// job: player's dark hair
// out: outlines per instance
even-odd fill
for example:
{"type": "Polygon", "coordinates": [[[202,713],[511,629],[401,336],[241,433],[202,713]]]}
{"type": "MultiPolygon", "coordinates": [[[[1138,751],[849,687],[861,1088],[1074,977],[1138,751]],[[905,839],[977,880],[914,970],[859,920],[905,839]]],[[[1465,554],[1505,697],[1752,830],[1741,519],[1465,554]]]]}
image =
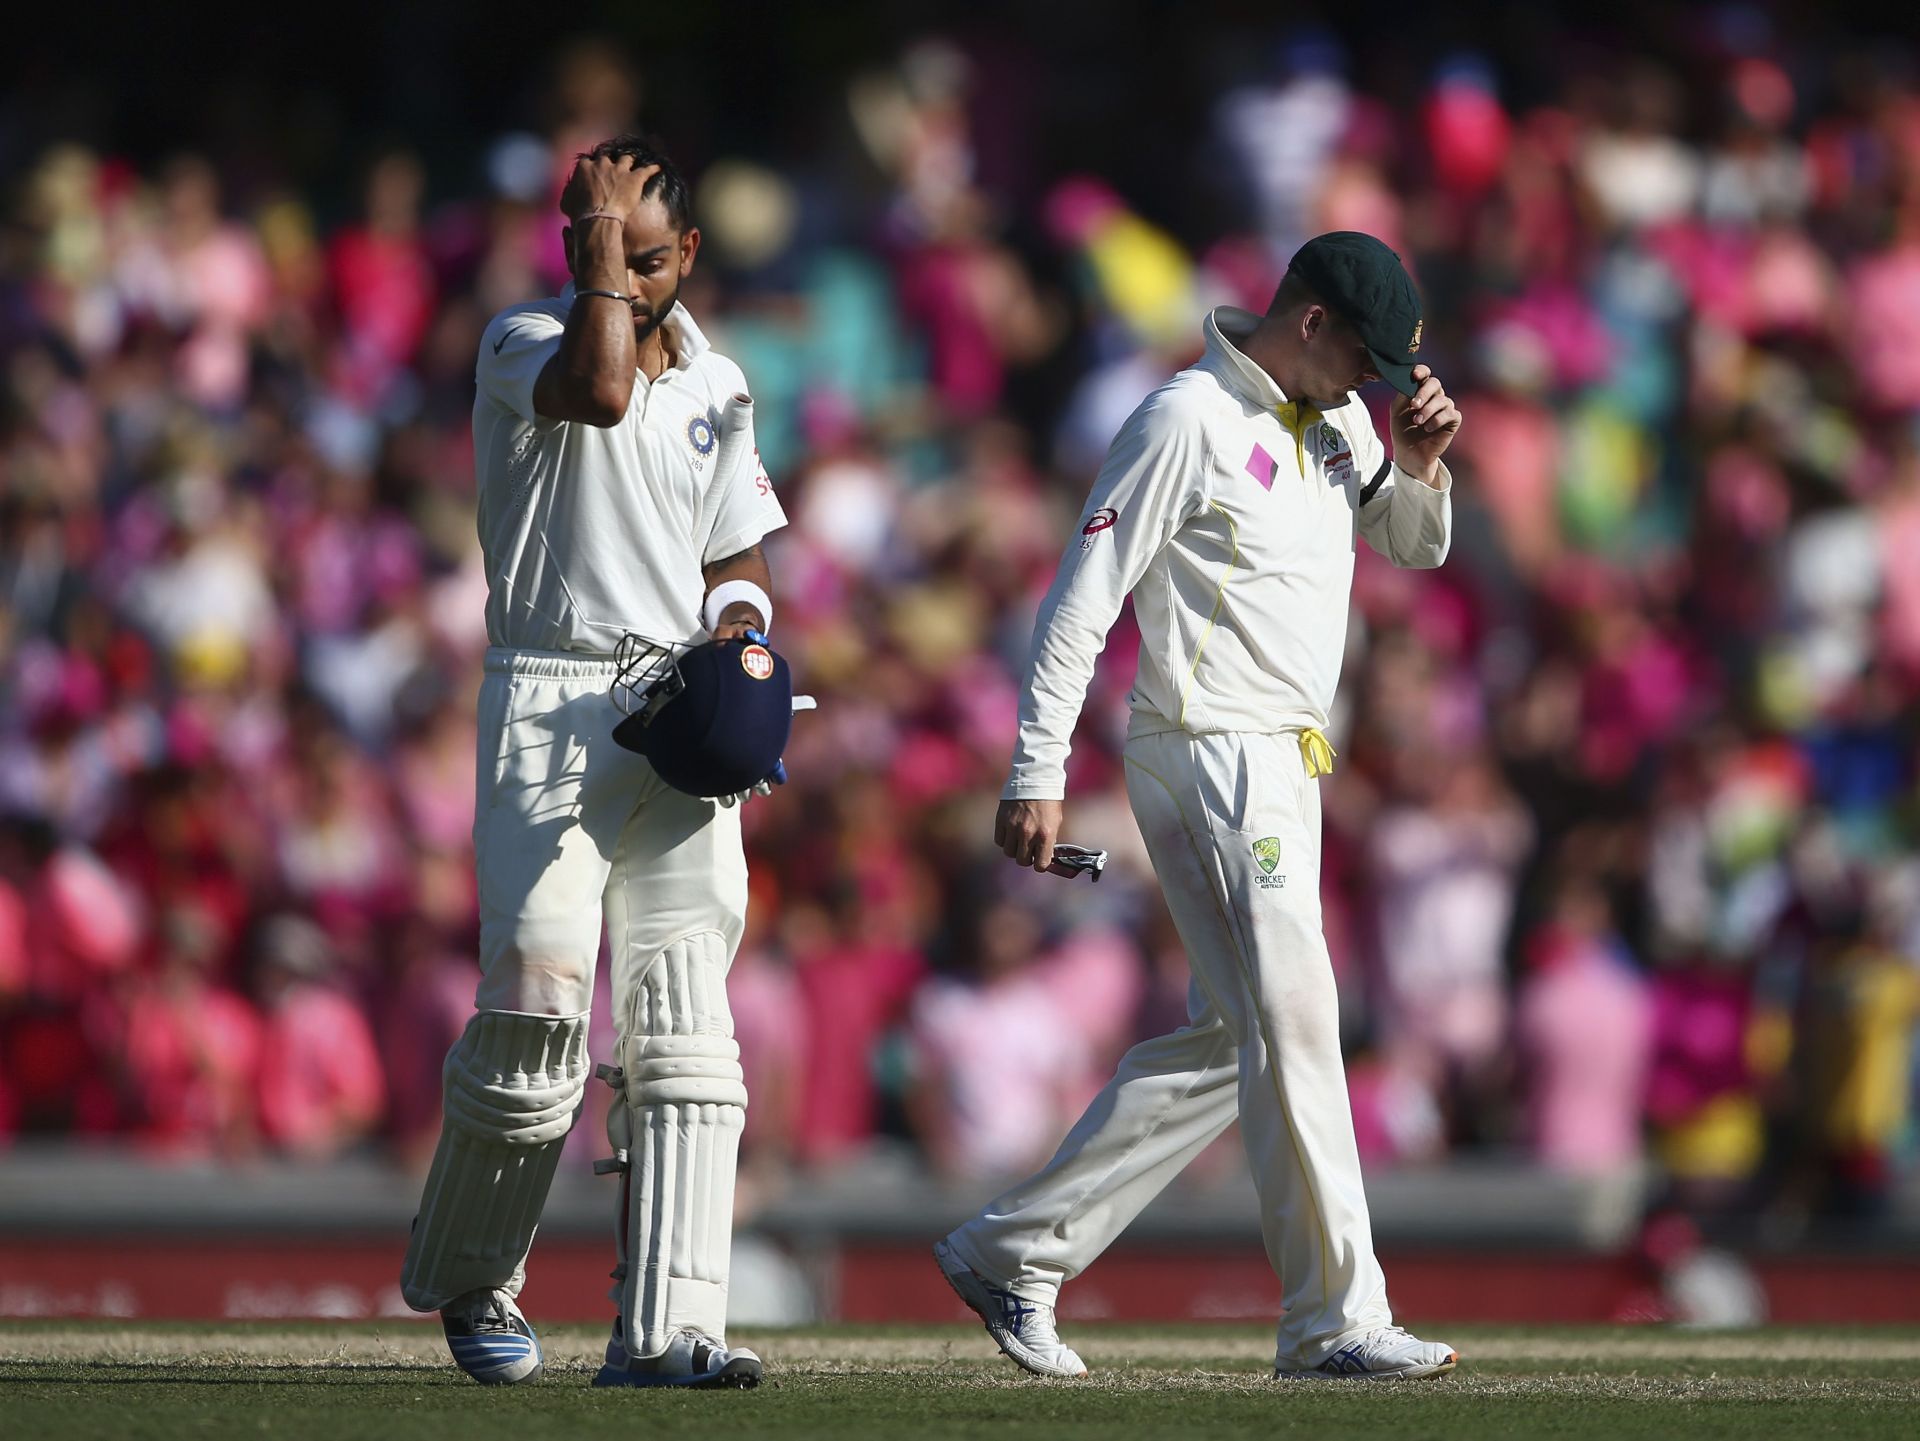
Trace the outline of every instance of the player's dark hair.
{"type": "Polygon", "coordinates": [[[1322,295],[1296,270],[1289,269],[1278,286],[1267,311],[1269,316],[1287,314],[1313,304],[1320,305],[1326,312],[1331,322],[1352,329],[1353,322],[1328,303],[1322,295]]]}
{"type": "Polygon", "coordinates": [[[661,169],[643,188],[643,198],[660,200],[675,230],[685,232],[691,224],[691,198],[685,180],[661,145],[652,136],[624,133],[599,143],[580,155],[578,159],[631,158],[636,170],[657,164],[661,169]]]}
{"type": "Polygon", "coordinates": [[[1318,295],[1300,273],[1289,268],[1276,290],[1267,310],[1267,315],[1277,315],[1311,303],[1323,303],[1318,295]]]}

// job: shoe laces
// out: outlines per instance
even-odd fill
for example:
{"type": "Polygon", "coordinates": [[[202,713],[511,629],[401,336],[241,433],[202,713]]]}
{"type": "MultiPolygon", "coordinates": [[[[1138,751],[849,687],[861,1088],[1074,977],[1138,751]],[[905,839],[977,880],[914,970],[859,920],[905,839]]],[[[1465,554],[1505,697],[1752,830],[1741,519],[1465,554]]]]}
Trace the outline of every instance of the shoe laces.
{"type": "Polygon", "coordinates": [[[1384,1343],[1411,1342],[1416,1339],[1403,1327],[1397,1324],[1393,1324],[1375,1328],[1365,1333],[1364,1340],[1368,1342],[1384,1343]]]}
{"type": "Polygon", "coordinates": [[[713,1368],[716,1362],[724,1363],[727,1353],[726,1345],[710,1334],[695,1328],[685,1328],[680,1333],[688,1338],[690,1356],[697,1371],[705,1371],[713,1368]]]}
{"type": "Polygon", "coordinates": [[[1020,1296],[1006,1288],[989,1288],[1000,1311],[1000,1324],[1014,1337],[1024,1340],[1036,1332],[1046,1335],[1052,1332],[1052,1308],[1020,1296]]]}
{"type": "Polygon", "coordinates": [[[487,1292],[485,1299],[463,1310],[461,1318],[472,1331],[477,1334],[509,1333],[518,1334],[508,1310],[497,1293],[487,1292]]]}

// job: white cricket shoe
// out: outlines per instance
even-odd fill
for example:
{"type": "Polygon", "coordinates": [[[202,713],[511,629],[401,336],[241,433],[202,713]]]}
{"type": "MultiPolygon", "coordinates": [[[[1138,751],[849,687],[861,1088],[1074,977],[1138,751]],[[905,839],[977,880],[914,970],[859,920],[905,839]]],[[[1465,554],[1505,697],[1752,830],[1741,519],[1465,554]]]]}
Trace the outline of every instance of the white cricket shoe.
{"type": "Polygon", "coordinates": [[[1031,1374],[1060,1378],[1085,1377],[1088,1370],[1077,1354],[1061,1342],[1056,1329],[1053,1307],[1023,1297],[994,1284],[967,1266],[945,1240],[935,1244],[934,1254],[945,1279],[961,1300],[981,1318],[988,1332],[1005,1355],[1031,1374]]]}
{"type": "Polygon", "coordinates": [[[458,1366],[476,1382],[489,1385],[515,1384],[539,1379],[543,1371],[543,1358],[537,1337],[512,1297],[503,1291],[484,1288],[458,1297],[440,1312],[443,1329],[452,1357],[458,1366]]]}
{"type": "Polygon", "coordinates": [[[592,1382],[595,1387],[615,1386],[752,1389],[761,1382],[764,1365],[753,1351],[743,1347],[728,1348],[723,1342],[698,1330],[675,1331],[663,1352],[644,1358],[632,1358],[625,1347],[622,1320],[616,1317],[605,1355],[605,1363],[592,1382]]]}
{"type": "Polygon", "coordinates": [[[1421,1341],[1397,1325],[1374,1329],[1342,1346],[1316,1367],[1297,1369],[1276,1368],[1276,1378],[1355,1379],[1422,1379],[1447,1373],[1455,1367],[1458,1357],[1454,1349],[1446,1344],[1421,1341]]]}

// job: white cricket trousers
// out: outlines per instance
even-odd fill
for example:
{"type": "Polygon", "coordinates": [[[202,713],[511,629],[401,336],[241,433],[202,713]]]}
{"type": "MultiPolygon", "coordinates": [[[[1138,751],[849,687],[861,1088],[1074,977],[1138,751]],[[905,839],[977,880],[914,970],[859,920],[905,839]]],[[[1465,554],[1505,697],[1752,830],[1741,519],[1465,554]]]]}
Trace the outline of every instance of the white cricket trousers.
{"type": "Polygon", "coordinates": [[[1041,1172],[1000,1196],[949,1238],[961,1258],[985,1277],[1051,1305],[1061,1284],[1083,1271],[1175,1176],[1238,1116],[1258,1195],[1265,1248],[1284,1292],[1276,1360],[1282,1367],[1312,1367],[1360,1333],[1392,1323],[1383,1275],[1374,1253],[1340,1050],[1336,988],[1322,931],[1319,892],[1321,810],[1317,782],[1307,775],[1298,734],[1170,732],[1135,736],[1124,750],[1129,798],[1191,965],[1190,1024],[1135,1046],[1041,1172]]]}
{"type": "Polygon", "coordinates": [[[588,655],[489,649],[479,705],[475,839],[482,972],[474,1017],[445,1062],[443,1128],[402,1267],[402,1294],[416,1310],[440,1309],[475,1289],[519,1291],[542,1208],[592,1069],[586,1035],[603,918],[609,935],[618,1067],[608,1078],[622,1093],[608,1117],[622,1179],[618,1233],[625,1337],[656,1354],[677,1325],[724,1333],[735,1163],[746,1098],[724,982],[745,921],[746,876],[738,812],[667,788],[645,760],[614,743],[613,662],[588,655]]]}
{"type": "Polygon", "coordinates": [[[609,945],[614,1021],[622,1035],[639,1026],[643,978],[669,943],[696,933],[713,932],[729,961],[743,933],[748,884],[738,810],[668,788],[644,758],[615,744],[611,730],[623,717],[608,692],[617,668],[609,659],[497,647],[489,650],[480,694],[475,842],[481,924],[478,1009],[564,1016],[588,1011],[604,916],[609,945]]]}

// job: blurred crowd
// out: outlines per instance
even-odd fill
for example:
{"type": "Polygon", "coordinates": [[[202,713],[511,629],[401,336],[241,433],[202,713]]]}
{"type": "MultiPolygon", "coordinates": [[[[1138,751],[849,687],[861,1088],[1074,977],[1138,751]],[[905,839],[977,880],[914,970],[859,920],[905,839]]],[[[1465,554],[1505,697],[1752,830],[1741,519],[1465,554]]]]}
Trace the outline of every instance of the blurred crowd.
{"type": "MultiPolygon", "coordinates": [[[[1403,55],[1393,94],[1357,83],[1357,60],[1330,31],[1272,33],[1228,64],[1168,174],[1052,166],[1036,56],[929,37],[840,82],[779,152],[684,154],[706,243],[682,299],[755,387],[761,448],[793,523],[771,546],[782,649],[821,708],[797,721],[785,789],[746,808],[754,901],[731,995],[752,1093],[744,1160],[756,1197],[880,1152],[977,1179],[1042,1160],[1128,1044],[1183,1020],[1188,978],[1118,787],[1133,632],[1124,617],[1103,659],[1072,756],[1069,836],[1116,852],[1098,887],[1015,871],[989,843],[1034,611],[1109,437],[1143,394],[1194,356],[1209,305],[1264,307],[1294,247],[1322,229],[1366,229],[1404,255],[1427,297],[1423,353],[1461,402],[1452,558],[1438,573],[1397,573],[1362,549],[1327,809],[1325,900],[1362,1154],[1372,1166],[1502,1154],[1596,1176],[1648,1164],[1680,1205],[1871,1216],[1920,1160],[1912,1113],[1920,966],[1920,52],[1788,46],[1760,9],[1726,6],[1658,63],[1618,45],[1547,61],[1524,82],[1485,54],[1403,55]]],[[[110,1141],[163,1157],[379,1153],[420,1165],[437,1129],[440,1060],[472,1008],[472,713],[484,640],[469,427],[475,345],[489,315],[564,280],[555,197],[574,152],[646,116],[645,72],[606,40],[558,52],[540,126],[496,134],[447,175],[403,144],[368,157],[355,203],[330,215],[287,174],[230,175],[200,154],[135,165],[105,147],[53,144],[8,179],[0,254],[0,1137],[110,1141]]],[[[1115,99],[1111,122],[1169,146],[1161,119],[1115,99]]],[[[1239,1166],[1230,1141],[1203,1158],[1200,1179],[1239,1166]]]]}

